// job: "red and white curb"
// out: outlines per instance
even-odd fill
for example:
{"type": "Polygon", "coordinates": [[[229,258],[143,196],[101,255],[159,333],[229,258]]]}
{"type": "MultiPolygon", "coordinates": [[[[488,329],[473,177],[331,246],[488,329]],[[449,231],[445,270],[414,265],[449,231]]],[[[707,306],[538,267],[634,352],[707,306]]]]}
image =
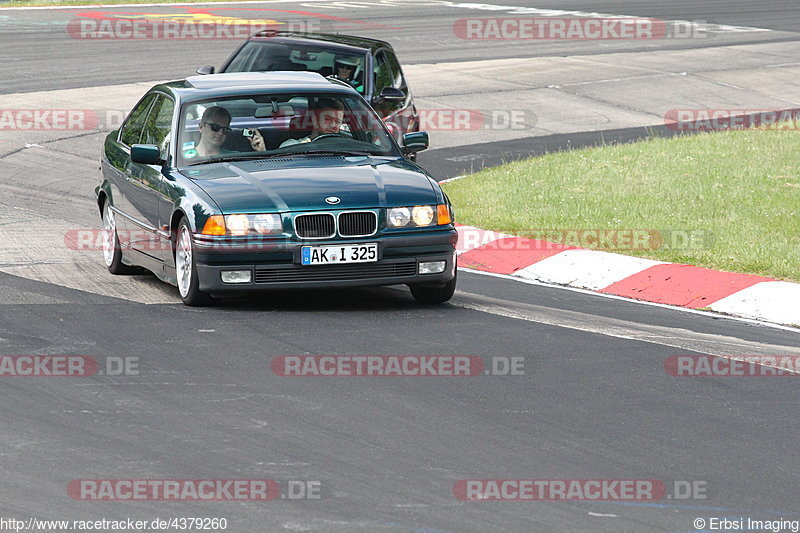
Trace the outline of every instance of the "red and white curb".
{"type": "Polygon", "coordinates": [[[457,226],[459,237],[457,252],[460,267],[589,290],[639,300],[683,307],[716,311],[746,318],[800,327],[800,285],[758,276],[717,271],[694,266],[656,261],[607,252],[581,248],[483,230],[472,226],[457,226]]]}

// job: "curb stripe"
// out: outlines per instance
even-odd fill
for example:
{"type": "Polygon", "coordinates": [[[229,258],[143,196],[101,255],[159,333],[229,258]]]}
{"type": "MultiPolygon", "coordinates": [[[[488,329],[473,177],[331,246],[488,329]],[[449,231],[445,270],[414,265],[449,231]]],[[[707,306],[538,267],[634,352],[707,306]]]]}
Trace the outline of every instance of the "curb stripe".
{"type": "Polygon", "coordinates": [[[528,266],[565,251],[577,248],[544,241],[508,236],[493,241],[487,244],[466,252],[459,257],[459,264],[464,267],[504,274],[511,274],[528,266]]]}
{"type": "Polygon", "coordinates": [[[624,279],[656,265],[664,264],[663,262],[601,251],[586,249],[575,249],[564,251],[518,271],[513,275],[529,279],[534,279],[559,284],[596,290],[600,290],[624,279]]]}
{"type": "Polygon", "coordinates": [[[594,291],[607,297],[639,300],[655,305],[678,306],[690,309],[707,309],[751,319],[800,327],[800,284],[780,281],[759,276],[718,271],[689,265],[670,263],[526,238],[455,224],[459,237],[457,248],[460,268],[471,269],[492,275],[512,276],[521,281],[565,286],[577,290],[594,291]]]}
{"type": "Polygon", "coordinates": [[[787,324],[800,325],[800,284],[778,281],[765,281],[744,289],[712,304],[710,308],[715,311],[787,324]]]}
{"type": "Polygon", "coordinates": [[[707,307],[716,302],[737,292],[764,281],[772,281],[771,279],[758,276],[716,271],[689,265],[673,264],[668,263],[654,266],[602,289],[602,292],[660,303],[683,306],[697,309],[707,307]]]}

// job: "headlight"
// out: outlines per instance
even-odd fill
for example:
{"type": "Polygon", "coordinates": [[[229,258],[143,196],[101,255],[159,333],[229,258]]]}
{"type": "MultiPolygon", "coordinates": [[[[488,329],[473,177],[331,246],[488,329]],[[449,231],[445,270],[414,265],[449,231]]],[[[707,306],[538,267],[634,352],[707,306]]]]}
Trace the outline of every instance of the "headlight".
{"type": "Polygon", "coordinates": [[[409,207],[405,207],[391,208],[387,210],[387,222],[389,227],[424,227],[434,225],[444,225],[452,223],[452,219],[450,210],[448,206],[444,204],[438,205],[424,205],[409,207]]]}
{"type": "Polygon", "coordinates": [[[426,226],[430,225],[433,221],[434,217],[434,209],[430,206],[415,206],[412,210],[412,218],[414,222],[417,226],[426,226]]]}
{"type": "Polygon", "coordinates": [[[410,218],[410,209],[403,207],[399,208],[393,208],[388,210],[388,214],[387,219],[390,226],[397,227],[402,227],[408,225],[410,218]]]}
{"type": "Polygon", "coordinates": [[[282,222],[279,214],[258,214],[252,215],[236,214],[222,216],[216,215],[209,218],[202,232],[205,235],[219,235],[244,236],[257,234],[262,235],[278,234],[282,233],[282,222]]]}
{"type": "Polygon", "coordinates": [[[231,235],[240,236],[245,235],[249,232],[250,226],[250,222],[247,215],[242,215],[238,214],[236,215],[229,215],[225,217],[226,221],[226,226],[231,235]]]}
{"type": "Polygon", "coordinates": [[[275,214],[262,214],[253,216],[252,225],[253,229],[258,233],[263,234],[270,234],[281,233],[282,227],[280,215],[275,214]]]}

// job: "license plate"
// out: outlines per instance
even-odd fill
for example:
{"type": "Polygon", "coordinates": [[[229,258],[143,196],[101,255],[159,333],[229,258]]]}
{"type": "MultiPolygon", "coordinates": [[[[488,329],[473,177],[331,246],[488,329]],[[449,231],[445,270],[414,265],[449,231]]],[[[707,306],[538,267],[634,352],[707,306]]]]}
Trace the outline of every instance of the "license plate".
{"type": "Polygon", "coordinates": [[[374,262],[378,261],[378,246],[376,242],[356,245],[320,246],[303,246],[301,249],[301,265],[307,265],[334,264],[353,263],[374,262]]]}

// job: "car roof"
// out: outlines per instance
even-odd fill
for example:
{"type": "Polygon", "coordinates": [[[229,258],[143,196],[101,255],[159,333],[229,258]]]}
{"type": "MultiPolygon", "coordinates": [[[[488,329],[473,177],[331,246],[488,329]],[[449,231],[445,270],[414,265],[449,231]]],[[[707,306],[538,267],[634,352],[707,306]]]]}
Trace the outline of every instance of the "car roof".
{"type": "Polygon", "coordinates": [[[253,94],[265,91],[283,92],[294,91],[308,91],[337,92],[351,94],[359,94],[346,83],[336,80],[328,79],[315,72],[274,71],[272,72],[242,72],[192,76],[185,79],[159,85],[153,88],[167,91],[172,93],[182,101],[227,96],[232,96],[238,94],[253,94]]]}
{"type": "Polygon", "coordinates": [[[316,44],[325,43],[326,47],[343,49],[348,48],[358,48],[364,51],[384,47],[392,48],[388,42],[376,39],[357,36],[337,34],[313,33],[267,30],[263,30],[250,37],[247,41],[274,41],[287,43],[291,42],[299,44],[316,44]]]}

